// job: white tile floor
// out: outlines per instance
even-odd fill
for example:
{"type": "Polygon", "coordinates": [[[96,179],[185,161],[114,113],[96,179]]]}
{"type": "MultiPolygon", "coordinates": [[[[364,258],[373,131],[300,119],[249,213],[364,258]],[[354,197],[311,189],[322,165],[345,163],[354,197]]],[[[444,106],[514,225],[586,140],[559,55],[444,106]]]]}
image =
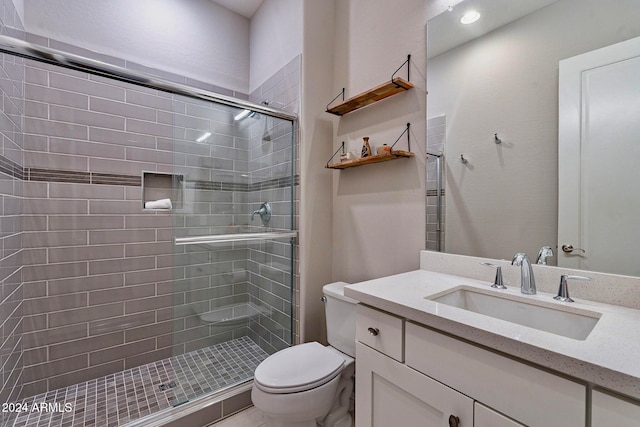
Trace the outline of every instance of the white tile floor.
{"type": "Polygon", "coordinates": [[[251,407],[241,412],[223,420],[213,424],[209,427],[260,427],[264,426],[264,422],[260,413],[255,407],[251,407]]]}

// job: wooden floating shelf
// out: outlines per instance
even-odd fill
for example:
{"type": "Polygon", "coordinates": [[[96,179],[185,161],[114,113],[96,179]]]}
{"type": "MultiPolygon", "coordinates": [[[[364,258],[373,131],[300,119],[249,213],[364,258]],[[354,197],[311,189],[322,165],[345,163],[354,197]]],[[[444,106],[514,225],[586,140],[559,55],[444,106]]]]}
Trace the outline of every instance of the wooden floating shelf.
{"type": "Polygon", "coordinates": [[[353,97],[337,105],[326,110],[326,112],[336,115],[341,116],[396,94],[402,92],[412,89],[415,85],[401,78],[394,78],[394,79],[353,97]]]}
{"type": "Polygon", "coordinates": [[[329,164],[324,167],[334,169],[343,169],[377,163],[384,162],[401,158],[405,158],[414,157],[415,153],[401,150],[393,150],[391,154],[369,156],[364,158],[349,160],[342,162],[337,163],[329,164]]]}

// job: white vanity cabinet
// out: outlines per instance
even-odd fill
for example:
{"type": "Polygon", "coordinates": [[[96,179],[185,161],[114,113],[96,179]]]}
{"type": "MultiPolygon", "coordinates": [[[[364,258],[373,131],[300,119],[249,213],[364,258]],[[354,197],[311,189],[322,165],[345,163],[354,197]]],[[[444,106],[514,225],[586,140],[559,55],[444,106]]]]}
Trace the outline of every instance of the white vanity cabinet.
{"type": "Polygon", "coordinates": [[[586,386],[511,359],[380,311],[359,305],[356,325],[356,427],[380,426],[487,427],[586,427],[586,386]]]}
{"type": "Polygon", "coordinates": [[[640,404],[626,400],[595,390],[592,392],[592,427],[630,426],[640,426],[640,404]]]}
{"type": "Polygon", "coordinates": [[[405,364],[459,391],[525,425],[536,427],[584,427],[586,423],[586,386],[446,335],[410,322],[406,322],[405,364]]]}
{"type": "Polygon", "coordinates": [[[358,342],[356,348],[356,426],[361,427],[367,426],[438,427],[452,426],[473,427],[473,400],[389,357],[358,342]],[[457,418],[450,423],[449,420],[452,416],[457,418]]]}

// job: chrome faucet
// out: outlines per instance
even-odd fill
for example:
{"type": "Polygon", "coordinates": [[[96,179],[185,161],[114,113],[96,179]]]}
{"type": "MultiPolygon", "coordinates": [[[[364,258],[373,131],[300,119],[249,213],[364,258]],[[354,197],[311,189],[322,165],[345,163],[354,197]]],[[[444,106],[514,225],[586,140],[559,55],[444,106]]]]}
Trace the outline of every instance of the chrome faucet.
{"type": "Polygon", "coordinates": [[[270,205],[268,202],[264,202],[260,207],[258,210],[253,211],[252,216],[251,214],[251,219],[253,222],[255,214],[258,214],[263,222],[267,222],[271,220],[272,210],[270,205]]]}
{"type": "Polygon", "coordinates": [[[547,265],[547,258],[550,257],[554,256],[554,252],[550,246],[543,246],[539,251],[536,261],[536,264],[547,265]]]}
{"type": "Polygon", "coordinates": [[[531,263],[526,253],[518,253],[514,255],[512,261],[512,265],[521,266],[521,293],[528,295],[532,295],[536,294],[536,288],[535,281],[532,269],[531,263]]]}

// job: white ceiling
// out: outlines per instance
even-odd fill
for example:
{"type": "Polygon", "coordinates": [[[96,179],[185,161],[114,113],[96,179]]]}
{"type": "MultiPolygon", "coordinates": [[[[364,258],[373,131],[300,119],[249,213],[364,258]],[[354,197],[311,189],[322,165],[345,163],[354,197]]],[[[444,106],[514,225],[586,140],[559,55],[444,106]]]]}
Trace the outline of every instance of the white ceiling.
{"type": "Polygon", "coordinates": [[[485,34],[495,29],[507,24],[554,3],[558,0],[472,0],[465,0],[453,7],[451,12],[446,11],[428,22],[427,49],[428,59],[485,34]],[[464,25],[459,23],[460,17],[469,9],[474,9],[482,14],[480,20],[474,24],[464,25]]]}
{"type": "Polygon", "coordinates": [[[239,14],[249,19],[251,19],[254,14],[263,2],[265,0],[211,0],[214,2],[239,14]]]}

